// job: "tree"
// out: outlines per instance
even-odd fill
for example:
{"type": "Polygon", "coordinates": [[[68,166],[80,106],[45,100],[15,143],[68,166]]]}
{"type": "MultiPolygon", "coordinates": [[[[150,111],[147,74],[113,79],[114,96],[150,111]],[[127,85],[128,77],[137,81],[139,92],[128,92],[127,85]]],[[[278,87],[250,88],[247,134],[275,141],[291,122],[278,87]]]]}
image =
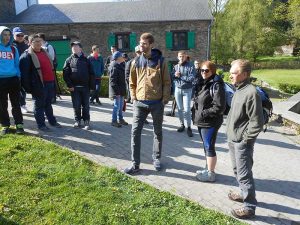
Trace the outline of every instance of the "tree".
{"type": "Polygon", "coordinates": [[[300,38],[300,0],[290,0],[289,3],[289,9],[288,18],[290,21],[292,25],[292,27],[291,32],[294,37],[299,40],[300,38]]]}

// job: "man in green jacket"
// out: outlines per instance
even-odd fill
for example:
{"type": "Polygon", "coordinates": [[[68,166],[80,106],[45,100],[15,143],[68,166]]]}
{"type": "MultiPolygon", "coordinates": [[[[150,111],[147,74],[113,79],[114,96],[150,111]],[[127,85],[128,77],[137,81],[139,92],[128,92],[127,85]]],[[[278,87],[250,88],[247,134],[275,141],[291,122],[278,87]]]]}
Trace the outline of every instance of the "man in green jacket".
{"type": "Polygon", "coordinates": [[[232,210],[231,212],[233,216],[241,219],[246,219],[254,217],[257,203],[255,195],[255,187],[252,170],[253,162],[253,155],[254,145],[257,137],[263,128],[263,113],[262,102],[258,93],[257,92],[255,87],[250,83],[251,65],[249,61],[241,59],[239,59],[232,62],[230,72],[230,78],[237,89],[232,99],[231,108],[227,120],[227,132],[229,149],[234,173],[238,182],[240,190],[240,193],[230,192],[228,195],[229,199],[234,201],[241,202],[244,204],[242,208],[232,210]]]}

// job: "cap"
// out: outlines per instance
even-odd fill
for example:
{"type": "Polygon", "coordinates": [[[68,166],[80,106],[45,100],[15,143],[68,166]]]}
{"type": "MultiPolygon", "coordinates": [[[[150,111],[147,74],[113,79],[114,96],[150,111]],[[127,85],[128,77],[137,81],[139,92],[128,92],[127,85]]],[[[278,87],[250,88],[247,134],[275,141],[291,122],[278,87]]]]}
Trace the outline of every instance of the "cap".
{"type": "Polygon", "coordinates": [[[82,48],[82,44],[78,41],[72,41],[74,42],[70,42],[72,43],[70,44],[72,48],[73,45],[77,45],[81,48],[82,48]]]}
{"type": "Polygon", "coordinates": [[[135,47],[135,52],[141,52],[139,45],[135,47]]]}
{"type": "Polygon", "coordinates": [[[122,57],[122,53],[118,51],[117,51],[113,53],[112,58],[114,60],[118,59],[118,58],[122,57]]]}
{"type": "Polygon", "coordinates": [[[20,34],[25,32],[19,27],[16,27],[14,28],[13,29],[13,34],[20,34]]]}

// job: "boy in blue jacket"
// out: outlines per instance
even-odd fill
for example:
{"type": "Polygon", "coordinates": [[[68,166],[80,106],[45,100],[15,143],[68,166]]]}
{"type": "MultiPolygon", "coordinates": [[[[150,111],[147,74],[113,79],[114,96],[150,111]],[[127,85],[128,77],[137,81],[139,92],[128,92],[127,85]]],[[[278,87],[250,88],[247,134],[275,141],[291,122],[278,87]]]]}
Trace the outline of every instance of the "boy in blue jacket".
{"type": "Polygon", "coordinates": [[[0,26],[0,122],[2,127],[1,130],[1,135],[5,135],[9,132],[10,122],[8,111],[8,94],[9,96],[12,108],[12,114],[15,122],[17,134],[24,134],[23,123],[23,118],[19,102],[20,96],[21,85],[20,84],[19,56],[18,50],[12,45],[13,40],[13,36],[11,30],[4,26],[0,26]]]}

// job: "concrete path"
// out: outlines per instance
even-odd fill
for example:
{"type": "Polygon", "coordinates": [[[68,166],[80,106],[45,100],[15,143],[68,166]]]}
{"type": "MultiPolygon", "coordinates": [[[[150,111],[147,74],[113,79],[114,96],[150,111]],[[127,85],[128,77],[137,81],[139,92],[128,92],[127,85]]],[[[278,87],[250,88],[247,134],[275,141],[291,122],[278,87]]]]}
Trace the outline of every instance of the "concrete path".
{"type": "MultiPolygon", "coordinates": [[[[195,178],[195,171],[205,166],[203,149],[197,129],[193,126],[194,137],[190,138],[184,133],[175,132],[179,124],[178,118],[165,116],[163,129],[164,135],[162,160],[165,170],[158,172],[154,171],[151,160],[152,146],[152,121],[149,116],[150,125],[145,125],[143,132],[141,153],[142,159],[142,172],[134,177],[159,189],[171,192],[199,203],[204,206],[230,215],[230,209],[242,206],[231,201],[226,197],[230,189],[237,190],[235,179],[232,172],[230,159],[223,125],[220,131],[216,144],[218,157],[217,170],[217,183],[200,183],[195,178]]],[[[256,218],[247,222],[251,224],[300,224],[300,146],[293,141],[293,135],[282,134],[282,129],[275,125],[260,135],[255,146],[254,161],[254,174],[259,205],[256,211],[256,218]]],[[[60,129],[54,127],[52,132],[44,133],[37,131],[35,121],[32,113],[24,114],[25,126],[27,132],[40,135],[44,138],[77,151],[85,157],[97,163],[122,170],[130,164],[130,136],[132,120],[132,106],[128,103],[125,118],[129,123],[129,127],[115,128],[110,125],[112,108],[112,102],[108,99],[101,99],[103,106],[91,106],[91,122],[93,130],[88,131],[73,128],[73,112],[70,97],[63,97],[53,108],[58,120],[64,127],[60,129]]],[[[32,102],[28,99],[28,106],[32,109],[32,102]]],[[[168,104],[166,111],[170,108],[168,104]]]]}

